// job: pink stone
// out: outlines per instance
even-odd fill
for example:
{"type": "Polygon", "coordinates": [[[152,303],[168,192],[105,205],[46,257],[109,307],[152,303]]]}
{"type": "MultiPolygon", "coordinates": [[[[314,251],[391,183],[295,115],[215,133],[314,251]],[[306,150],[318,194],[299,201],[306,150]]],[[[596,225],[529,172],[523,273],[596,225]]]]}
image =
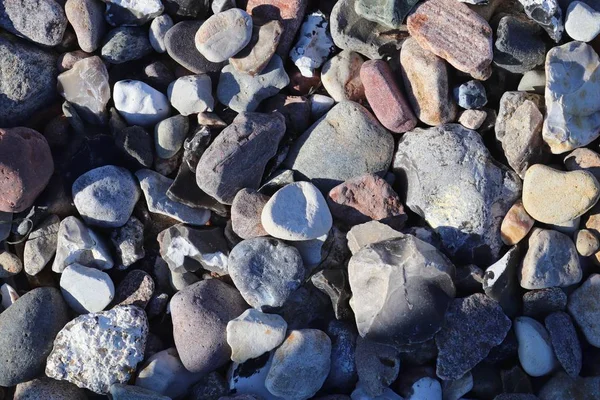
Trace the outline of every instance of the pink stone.
{"type": "Polygon", "coordinates": [[[406,99],[400,90],[393,75],[392,70],[386,62],[381,60],[371,60],[363,63],[360,73],[361,80],[365,89],[365,95],[374,113],[384,127],[395,133],[403,133],[413,129],[417,124],[417,120],[411,108],[406,99]]]}

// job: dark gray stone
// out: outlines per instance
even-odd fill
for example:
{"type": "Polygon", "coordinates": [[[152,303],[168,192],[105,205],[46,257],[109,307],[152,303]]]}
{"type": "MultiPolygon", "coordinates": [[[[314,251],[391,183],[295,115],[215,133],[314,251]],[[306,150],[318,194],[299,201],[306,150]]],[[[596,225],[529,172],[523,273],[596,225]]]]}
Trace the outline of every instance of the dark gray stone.
{"type": "Polygon", "coordinates": [[[520,309],[521,301],[519,285],[517,279],[517,274],[521,261],[520,252],[517,246],[514,246],[498,261],[486,269],[483,281],[483,288],[486,294],[491,298],[498,301],[505,313],[510,317],[515,317],[520,309]]]}
{"type": "MultiPolygon", "coordinates": [[[[194,38],[203,21],[181,21],[173,26],[165,35],[164,41],[167,52],[171,58],[185,68],[197,74],[219,72],[226,63],[213,63],[209,61],[196,49],[194,38]]],[[[199,2],[206,1],[208,4],[208,0],[190,0],[190,2],[199,2]]],[[[170,4],[167,2],[167,10],[170,4]]]]}
{"type": "Polygon", "coordinates": [[[472,80],[455,87],[453,91],[454,98],[459,106],[465,109],[479,109],[487,104],[487,97],[485,88],[481,82],[476,80],[472,80]]]}
{"type": "Polygon", "coordinates": [[[523,296],[523,315],[531,317],[543,317],[548,314],[558,311],[562,311],[566,309],[567,303],[567,296],[564,291],[557,287],[554,287],[545,289],[528,291],[523,296]]]}
{"type": "Polygon", "coordinates": [[[355,6],[355,10],[358,15],[368,20],[382,24],[390,28],[395,29],[400,28],[404,20],[412,8],[419,0],[374,0],[356,0],[355,6]]]}
{"type": "Polygon", "coordinates": [[[332,342],[331,365],[329,374],[322,389],[333,392],[351,392],[354,388],[358,379],[355,357],[356,343],[358,335],[355,327],[353,323],[338,321],[331,321],[328,325],[326,331],[332,342]]]}
{"type": "MultiPolygon", "coordinates": [[[[88,398],[83,389],[81,389],[69,382],[64,381],[60,381],[45,377],[44,377],[18,384],[15,389],[14,400],[87,400],[88,398]]],[[[128,399],[131,400],[137,400],[135,399],[128,399]]]]}
{"type": "Polygon", "coordinates": [[[217,372],[212,372],[202,378],[201,380],[192,387],[189,393],[188,400],[218,400],[229,393],[229,388],[225,379],[217,372]]]}
{"type": "Polygon", "coordinates": [[[3,1],[0,5],[0,27],[11,33],[25,38],[35,43],[47,46],[55,46],[61,43],[68,23],[62,4],[53,0],[12,0],[10,1],[3,1]]]}
{"type": "Polygon", "coordinates": [[[172,398],[165,396],[163,396],[153,391],[137,386],[121,384],[115,383],[110,388],[110,392],[112,400],[169,400],[172,398]]]}
{"type": "Polygon", "coordinates": [[[518,393],[504,393],[494,397],[494,400],[540,400],[536,396],[532,394],[518,393]]]}
{"type": "Polygon", "coordinates": [[[195,172],[200,158],[209,146],[213,138],[210,127],[206,126],[199,126],[197,130],[185,140],[183,145],[184,151],[182,162],[186,163],[190,171],[195,172]]]}
{"type": "Polygon", "coordinates": [[[141,126],[133,126],[120,130],[115,137],[115,142],[118,148],[122,150],[127,160],[134,165],[150,168],[152,165],[154,158],[152,139],[151,135],[141,126]]]}
{"type": "Polygon", "coordinates": [[[121,270],[126,268],[139,260],[143,259],[145,255],[144,244],[144,226],[140,220],[132,216],[128,220],[125,225],[112,231],[110,238],[115,248],[118,259],[117,268],[121,270]]]}
{"type": "Polygon", "coordinates": [[[575,327],[569,315],[564,312],[556,312],[545,317],[545,326],[549,333],[553,349],[557,359],[564,369],[571,377],[578,377],[582,367],[582,351],[575,327]]]}
{"type": "Polygon", "coordinates": [[[484,271],[476,265],[470,264],[463,267],[457,267],[456,272],[456,276],[454,281],[458,292],[470,294],[481,291],[484,280],[484,271]]]}
{"type": "Polygon", "coordinates": [[[135,27],[119,27],[109,31],[104,39],[104,43],[101,49],[101,55],[104,60],[112,64],[119,64],[139,59],[154,52],[148,37],[148,33],[145,28],[135,27]]]}
{"type": "Polygon", "coordinates": [[[141,270],[131,270],[118,285],[115,292],[115,298],[113,302],[114,306],[134,305],[144,309],[153,296],[155,285],[151,276],[147,273],[141,270]]]}
{"type": "Polygon", "coordinates": [[[501,18],[496,33],[496,39],[493,50],[494,54],[493,61],[495,65],[508,71],[514,73],[524,73],[533,69],[537,66],[543,64],[545,60],[545,44],[540,36],[542,29],[534,22],[521,15],[516,14],[514,15],[508,15],[501,18]]]}
{"type": "Polygon", "coordinates": [[[366,393],[373,397],[380,396],[389,385],[397,379],[400,368],[400,352],[393,347],[366,339],[359,336],[356,342],[356,349],[355,360],[359,383],[366,393]]]}
{"type": "Polygon", "coordinates": [[[163,0],[167,11],[171,14],[187,17],[191,17],[195,18],[200,19],[204,18],[210,9],[210,0],[163,0]]]}
{"type": "Polygon", "coordinates": [[[510,369],[501,371],[501,378],[503,391],[506,393],[532,393],[533,391],[529,375],[526,374],[520,366],[516,365],[510,369]]]}

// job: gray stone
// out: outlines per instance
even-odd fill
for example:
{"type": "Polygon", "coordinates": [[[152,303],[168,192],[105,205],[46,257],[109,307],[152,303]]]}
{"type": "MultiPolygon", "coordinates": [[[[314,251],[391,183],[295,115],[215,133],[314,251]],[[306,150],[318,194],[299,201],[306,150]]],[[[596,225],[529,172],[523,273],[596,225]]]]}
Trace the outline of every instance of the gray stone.
{"type": "MultiPolygon", "coordinates": [[[[59,381],[45,377],[41,377],[30,381],[18,384],[15,389],[14,400],[87,400],[88,398],[83,390],[68,382],[63,381],[59,381]]],[[[138,400],[136,399],[128,399],[131,400],[138,400]]]]}
{"type": "Polygon", "coordinates": [[[553,351],[549,334],[541,323],[529,317],[522,316],[515,319],[514,324],[514,329],[518,343],[518,355],[520,363],[526,373],[531,376],[538,377],[550,374],[558,365],[558,363],[553,351]]]}
{"type": "Polygon", "coordinates": [[[54,347],[48,358],[45,372],[48,377],[60,380],[65,380],[100,394],[108,393],[112,384],[128,382],[137,365],[142,361],[148,333],[148,325],[147,318],[143,310],[134,306],[123,306],[107,311],[82,315],[70,321],[58,334],[54,342],[54,347]]]}
{"type": "Polygon", "coordinates": [[[110,395],[112,396],[112,400],[171,400],[171,397],[163,396],[153,391],[145,389],[135,386],[131,385],[119,384],[113,384],[110,388],[110,395]]]}
{"type": "Polygon", "coordinates": [[[444,315],[456,291],[452,281],[456,269],[445,256],[432,246],[411,235],[403,235],[398,238],[372,244],[363,248],[353,255],[348,265],[349,280],[353,295],[350,304],[356,317],[358,331],[362,337],[379,342],[398,345],[423,342],[430,339],[441,329],[444,315]]]}
{"type": "Polygon", "coordinates": [[[549,315],[545,318],[545,326],[550,336],[552,346],[557,359],[564,369],[571,377],[578,377],[582,367],[582,352],[577,332],[569,315],[564,312],[556,312],[549,315]]]}
{"type": "Polygon", "coordinates": [[[515,317],[520,309],[520,291],[517,279],[517,274],[521,261],[520,252],[518,247],[514,246],[499,260],[485,270],[485,274],[483,278],[483,288],[486,294],[491,298],[498,301],[504,312],[510,317],[515,317]]]}
{"type": "Polygon", "coordinates": [[[400,28],[404,20],[412,8],[417,2],[417,0],[377,0],[373,1],[365,0],[357,0],[354,7],[357,14],[361,17],[366,19],[386,26],[392,29],[396,29],[400,28]]]}
{"type": "Polygon", "coordinates": [[[518,176],[494,160],[485,146],[480,135],[457,124],[447,124],[436,128],[424,129],[418,128],[404,134],[399,142],[394,162],[394,171],[402,180],[400,186],[406,188],[406,205],[413,211],[420,215],[439,235],[446,251],[457,260],[466,263],[492,263],[498,259],[499,252],[503,244],[500,233],[501,220],[516,200],[520,197],[521,185],[518,176]],[[473,161],[464,163],[465,158],[473,161]],[[432,147],[439,150],[432,153],[432,147]]]}
{"type": "Polygon", "coordinates": [[[258,107],[261,101],[273,96],[289,84],[290,80],[286,72],[281,58],[274,54],[270,61],[260,73],[254,76],[239,71],[231,65],[226,66],[222,69],[219,80],[217,90],[217,97],[221,103],[227,106],[238,113],[245,111],[255,111],[258,107]]]}
{"type": "Polygon", "coordinates": [[[450,305],[445,317],[445,325],[435,337],[436,344],[438,349],[437,366],[436,372],[437,376],[444,380],[460,378],[487,357],[492,348],[499,345],[504,340],[512,325],[511,320],[505,315],[500,306],[496,301],[483,294],[477,293],[465,298],[455,299],[450,305]]]}
{"type": "Polygon", "coordinates": [[[180,114],[186,116],[201,113],[207,111],[213,111],[214,105],[214,100],[212,94],[212,85],[210,76],[203,74],[201,75],[187,75],[179,78],[170,84],[167,91],[169,99],[172,105],[180,114]]]}
{"type": "Polygon", "coordinates": [[[352,254],[356,254],[360,249],[370,244],[379,242],[390,239],[398,238],[403,236],[402,232],[397,231],[386,225],[378,221],[371,221],[366,223],[354,226],[347,234],[347,244],[352,254]]]}
{"type": "Polygon", "coordinates": [[[170,158],[176,155],[177,153],[183,146],[184,141],[188,133],[189,127],[188,117],[181,115],[176,115],[160,122],[155,126],[154,133],[154,139],[157,156],[164,159],[170,158]]]}
{"type": "Polygon", "coordinates": [[[442,382],[443,400],[459,400],[473,389],[474,384],[473,380],[473,376],[471,372],[468,372],[460,378],[453,380],[447,380],[442,382]]]}
{"type": "Polygon", "coordinates": [[[355,386],[358,378],[355,359],[356,342],[358,336],[354,322],[345,322],[333,320],[328,323],[326,331],[331,340],[332,344],[330,372],[323,386],[323,390],[339,392],[350,392],[355,386]]]}
{"type": "Polygon", "coordinates": [[[106,14],[106,19],[108,23],[114,26],[129,25],[142,25],[163,13],[164,8],[160,0],[103,0],[107,3],[106,14]]]}
{"type": "MultiPolygon", "coordinates": [[[[144,167],[148,168],[152,167],[154,159],[153,145],[151,136],[146,129],[140,126],[131,126],[119,131],[115,137],[115,143],[118,149],[122,151],[122,156],[132,165],[134,165],[133,169],[144,167]]],[[[158,158],[155,163],[157,172],[162,173],[158,158]]],[[[166,172],[162,174],[168,175],[171,172],[166,172]]]]}
{"type": "MultiPolygon", "coordinates": [[[[189,400],[204,400],[217,399],[221,400],[225,396],[230,393],[229,387],[226,380],[216,371],[202,377],[200,381],[193,386],[190,392],[189,400]]],[[[215,1],[213,5],[217,2],[215,1]]]]}
{"type": "Polygon", "coordinates": [[[11,212],[0,212],[0,242],[2,242],[7,239],[10,234],[12,225],[13,217],[13,213],[11,212]]]}
{"type": "Polygon", "coordinates": [[[465,109],[477,109],[487,105],[487,97],[485,88],[481,82],[477,80],[471,80],[453,88],[453,94],[456,101],[459,106],[465,109]]]}
{"type": "Polygon", "coordinates": [[[330,54],[334,51],[335,47],[328,29],[329,24],[326,16],[320,11],[316,11],[306,16],[298,34],[298,40],[290,52],[290,58],[298,68],[303,76],[308,77],[313,77],[315,69],[320,68],[323,63],[328,59],[330,54]]]}
{"type": "Polygon", "coordinates": [[[163,14],[155,18],[154,18],[150,26],[149,35],[149,40],[152,47],[157,53],[164,53],[167,51],[165,43],[165,37],[168,30],[172,28],[174,24],[172,18],[167,14],[163,14]]]}
{"type": "Polygon", "coordinates": [[[121,64],[130,61],[136,60],[152,53],[153,49],[150,43],[146,29],[138,27],[118,27],[109,31],[105,37],[101,51],[101,55],[104,60],[112,64],[121,64]]]}
{"type": "Polygon", "coordinates": [[[228,10],[236,7],[236,1],[234,0],[213,0],[211,3],[211,8],[214,14],[228,10]]]}
{"type": "Polygon", "coordinates": [[[571,315],[583,333],[587,341],[593,346],[600,347],[600,311],[596,305],[600,298],[600,275],[596,274],[592,274],[582,285],[569,295],[568,304],[568,310],[571,315]]]}
{"type": "Polygon", "coordinates": [[[595,376],[583,378],[581,377],[573,378],[562,372],[559,372],[544,384],[539,392],[538,396],[540,400],[562,400],[566,399],[579,400],[595,399],[600,397],[600,377],[595,376]]]}
{"type": "Polygon", "coordinates": [[[68,20],[76,34],[79,46],[84,52],[92,53],[100,47],[102,39],[106,32],[106,23],[104,17],[105,4],[99,0],[67,0],[65,4],[65,12],[68,20]]]}
{"type": "Polygon", "coordinates": [[[527,16],[539,24],[556,43],[560,42],[564,29],[562,11],[560,6],[557,0],[519,0],[527,16]]]}
{"type": "Polygon", "coordinates": [[[71,308],[79,314],[85,314],[104,310],[113,299],[115,294],[115,290],[114,285],[109,275],[97,269],[88,267],[75,263],[68,266],[61,272],[60,285],[64,299],[71,308]]]}
{"type": "Polygon", "coordinates": [[[227,322],[241,314],[247,307],[239,292],[232,287],[216,279],[212,279],[198,282],[177,293],[172,299],[170,305],[173,324],[173,335],[175,344],[183,364],[188,371],[195,373],[208,373],[226,364],[230,358],[231,352],[226,340],[226,328],[227,322]]]}
{"type": "Polygon", "coordinates": [[[398,377],[400,366],[400,352],[394,347],[365,339],[359,336],[356,341],[355,363],[359,381],[358,383],[369,396],[376,397],[381,396],[384,392],[398,377]]]}
{"type": "Polygon", "coordinates": [[[247,239],[268,235],[261,223],[261,218],[262,210],[270,197],[260,193],[253,189],[244,188],[237,192],[231,206],[231,219],[233,231],[242,239],[247,239]]]}
{"type": "Polygon", "coordinates": [[[25,38],[35,43],[45,46],[55,46],[61,43],[68,23],[62,4],[53,0],[17,0],[11,1],[3,2],[0,12],[0,27],[14,34],[25,38]]]}
{"type": "Polygon", "coordinates": [[[68,309],[57,289],[48,287],[34,289],[25,294],[0,314],[0,351],[3,361],[0,365],[0,386],[10,387],[30,380],[40,375],[43,371],[46,360],[52,349],[52,343],[58,333],[68,321],[68,309]]]}
{"type": "Polygon", "coordinates": [[[262,311],[267,311],[271,308],[281,307],[295,290],[299,288],[305,278],[306,271],[300,253],[294,247],[290,246],[279,240],[271,238],[256,238],[243,241],[234,247],[229,256],[229,272],[232,280],[246,301],[255,308],[262,311]]]}
{"type": "MultiPolygon", "coordinates": [[[[196,49],[194,39],[196,33],[204,22],[200,20],[194,20],[192,21],[182,21],[177,23],[169,30],[165,36],[165,46],[170,57],[185,68],[196,74],[219,72],[223,67],[225,63],[213,63],[209,61],[196,49]]],[[[197,6],[204,1],[208,4],[208,0],[177,0],[177,1],[194,2],[197,6]]],[[[183,12],[183,9],[178,10],[183,12]]]]}
{"type": "Polygon", "coordinates": [[[513,73],[525,73],[544,63],[546,50],[546,46],[541,35],[543,32],[539,25],[529,19],[521,14],[505,15],[500,19],[496,33],[496,39],[494,43],[494,65],[513,73]]]}
{"type": "Polygon", "coordinates": [[[60,220],[58,216],[54,215],[50,215],[34,230],[30,233],[24,247],[23,260],[24,268],[26,273],[33,276],[37,275],[48,263],[53,258],[56,251],[60,220]]]}
{"type": "Polygon", "coordinates": [[[553,312],[565,310],[567,306],[567,296],[562,289],[555,287],[545,289],[528,291],[523,296],[523,313],[525,316],[536,317],[542,317],[553,312]]]}
{"type": "Polygon", "coordinates": [[[522,91],[534,93],[542,95],[544,94],[545,87],[546,83],[546,79],[544,70],[532,70],[525,73],[519,82],[518,91],[522,91]]]}
{"type": "Polygon", "coordinates": [[[285,132],[285,124],[283,115],[276,113],[267,114],[242,112],[233,120],[232,124],[222,131],[202,155],[196,167],[196,181],[198,185],[204,192],[225,204],[231,204],[237,192],[243,188],[258,189],[268,161],[276,154],[279,143],[285,132]]]}
{"type": "Polygon", "coordinates": [[[196,34],[195,39],[195,44],[198,51],[211,62],[218,63],[223,62],[234,56],[250,42],[252,35],[253,22],[249,14],[242,10],[237,8],[233,8],[213,15],[204,22],[196,34]]]}
{"type": "Polygon", "coordinates": [[[184,290],[186,288],[202,280],[196,274],[189,272],[175,272],[171,271],[169,276],[170,278],[170,284],[173,290],[178,291],[184,290]]]}
{"type": "Polygon", "coordinates": [[[113,228],[123,226],[129,219],[140,196],[140,191],[136,181],[132,174],[124,168],[111,165],[107,165],[87,172],[76,179],[72,187],[73,200],[78,212],[88,225],[113,228]]]}
{"type": "Polygon", "coordinates": [[[133,264],[137,261],[143,259],[145,255],[144,244],[144,225],[136,218],[131,216],[125,225],[112,231],[111,236],[111,241],[115,248],[118,262],[117,265],[117,269],[121,270],[125,269],[133,264]]]}
{"type": "Polygon", "coordinates": [[[324,269],[311,276],[311,281],[315,287],[330,297],[336,319],[341,320],[352,319],[353,315],[349,302],[351,295],[347,272],[343,269],[324,269]]]}
{"type": "Polygon", "coordinates": [[[115,306],[134,305],[144,309],[150,301],[154,294],[155,284],[151,276],[147,273],[141,270],[131,270],[119,284],[117,287],[114,302],[115,306]]]}

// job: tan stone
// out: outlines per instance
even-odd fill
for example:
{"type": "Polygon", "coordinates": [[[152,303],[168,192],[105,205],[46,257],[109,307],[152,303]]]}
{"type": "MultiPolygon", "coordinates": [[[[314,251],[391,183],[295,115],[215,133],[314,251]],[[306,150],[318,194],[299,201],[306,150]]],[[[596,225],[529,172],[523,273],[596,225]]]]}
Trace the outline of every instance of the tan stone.
{"type": "Polygon", "coordinates": [[[267,65],[276,51],[283,31],[283,26],[281,22],[274,20],[262,25],[254,25],[253,30],[252,37],[248,45],[233,57],[229,59],[230,64],[238,71],[247,73],[253,76],[260,73],[267,65]]]}
{"type": "Polygon", "coordinates": [[[365,98],[365,90],[360,77],[360,71],[364,61],[362,57],[357,53],[351,51],[345,50],[329,60],[323,65],[321,79],[323,85],[329,94],[337,103],[346,100],[359,101],[365,98]]]}
{"type": "Polygon", "coordinates": [[[576,248],[578,252],[581,256],[587,257],[597,253],[600,248],[600,242],[598,238],[592,231],[586,229],[582,229],[576,232],[575,238],[576,248]]]}
{"type": "Polygon", "coordinates": [[[511,207],[501,223],[501,233],[502,241],[507,245],[511,246],[520,242],[529,232],[533,226],[535,221],[526,211],[521,201],[519,200],[511,207]]]}
{"type": "Polygon", "coordinates": [[[465,127],[469,129],[475,130],[481,127],[487,117],[487,113],[483,110],[478,110],[472,109],[463,111],[459,118],[459,123],[465,127]]]}
{"type": "Polygon", "coordinates": [[[362,248],[370,244],[390,239],[398,238],[404,236],[401,232],[397,231],[386,225],[378,221],[371,221],[366,223],[354,226],[347,234],[348,247],[353,255],[362,248]]]}
{"type": "Polygon", "coordinates": [[[591,172],[600,183],[600,154],[597,153],[587,148],[578,148],[567,155],[564,160],[565,167],[570,171],[581,170],[585,170],[591,172]]]}

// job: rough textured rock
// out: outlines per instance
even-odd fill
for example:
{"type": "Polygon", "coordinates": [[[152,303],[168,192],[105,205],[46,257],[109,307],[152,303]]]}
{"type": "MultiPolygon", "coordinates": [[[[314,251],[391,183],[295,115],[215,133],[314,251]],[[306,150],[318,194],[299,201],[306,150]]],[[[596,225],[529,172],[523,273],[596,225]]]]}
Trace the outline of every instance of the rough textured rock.
{"type": "Polygon", "coordinates": [[[541,389],[539,393],[539,400],[560,400],[568,398],[575,400],[581,400],[592,399],[600,396],[600,380],[597,376],[584,378],[572,378],[562,372],[559,372],[546,383],[541,389]]]}
{"type": "Polygon", "coordinates": [[[441,0],[429,0],[416,6],[408,17],[407,22],[408,31],[422,47],[443,58],[458,70],[470,74],[474,79],[485,80],[491,75],[491,64],[493,56],[492,49],[492,30],[485,20],[461,2],[452,3],[441,0]]]}
{"type": "Polygon", "coordinates": [[[111,385],[115,383],[124,383],[128,381],[138,363],[142,361],[148,333],[148,325],[147,318],[143,310],[134,306],[123,306],[107,311],[82,315],[69,322],[58,334],[54,342],[54,346],[48,358],[45,372],[48,377],[60,380],[66,380],[78,386],[100,394],[108,393],[111,385]]]}
{"type": "Polygon", "coordinates": [[[260,73],[267,65],[275,53],[283,32],[283,24],[277,20],[273,20],[263,24],[253,26],[253,30],[252,37],[248,45],[233,57],[229,59],[229,63],[235,67],[238,71],[247,73],[254,76],[260,73]]]}
{"type": "Polygon", "coordinates": [[[103,45],[101,49],[101,55],[104,60],[111,64],[120,64],[140,59],[152,53],[153,49],[150,43],[146,29],[139,27],[134,27],[123,26],[113,29],[106,34],[104,38],[103,45]]]}
{"type": "Polygon", "coordinates": [[[58,233],[60,222],[59,216],[51,215],[46,219],[30,233],[24,247],[23,261],[25,272],[30,275],[34,276],[40,272],[48,263],[52,258],[56,252],[58,233]]]}
{"type": "Polygon", "coordinates": [[[201,19],[205,17],[210,10],[210,0],[164,0],[165,7],[167,11],[171,14],[178,16],[189,17],[201,19]]]}
{"type": "Polygon", "coordinates": [[[571,377],[575,377],[579,376],[582,366],[582,352],[577,333],[570,316],[564,312],[556,312],[545,317],[545,326],[550,336],[552,346],[556,357],[564,369],[571,377]]]}
{"type": "Polygon", "coordinates": [[[115,306],[133,305],[144,309],[151,299],[154,293],[155,283],[151,276],[147,273],[141,270],[131,270],[121,282],[116,289],[115,300],[114,299],[115,306]]]}
{"type": "Polygon", "coordinates": [[[261,219],[262,211],[269,198],[269,197],[254,190],[245,188],[237,192],[231,206],[231,219],[233,231],[242,239],[248,239],[267,235],[267,233],[262,225],[261,219]]]}
{"type": "Polygon", "coordinates": [[[340,102],[349,100],[357,102],[365,98],[365,89],[361,80],[360,73],[364,60],[358,53],[348,50],[344,50],[330,59],[323,65],[321,76],[322,83],[327,92],[336,102],[340,102]]]}
{"type": "Polygon", "coordinates": [[[286,336],[287,324],[281,316],[274,314],[266,314],[254,309],[249,309],[236,318],[228,322],[227,327],[227,342],[232,350],[231,360],[237,363],[243,363],[250,359],[256,358],[278,347],[284,340],[286,336]]]}
{"type": "Polygon", "coordinates": [[[350,304],[356,316],[357,327],[361,336],[374,341],[399,345],[422,342],[431,339],[441,328],[444,314],[455,293],[454,285],[452,281],[455,269],[448,259],[432,246],[411,235],[404,235],[398,238],[372,244],[363,248],[353,255],[348,266],[349,280],[353,295],[350,304]]]}
{"type": "Polygon", "coordinates": [[[559,288],[554,287],[546,289],[528,291],[523,296],[523,313],[525,316],[536,317],[545,316],[553,312],[565,310],[567,305],[567,296],[563,290],[559,288]]]}
{"type": "Polygon", "coordinates": [[[488,113],[483,110],[464,110],[460,115],[458,121],[460,124],[469,129],[476,130],[480,128],[488,117],[488,113]]]}
{"type": "Polygon", "coordinates": [[[600,298],[600,275],[596,274],[592,274],[586,281],[569,296],[568,303],[568,310],[571,315],[583,333],[587,341],[593,346],[600,347],[600,311],[597,305],[600,298]]]}
{"type": "Polygon", "coordinates": [[[64,381],[59,381],[45,377],[44,377],[18,384],[15,389],[14,400],[86,400],[87,396],[83,390],[72,384],[64,381]]]}
{"type": "Polygon", "coordinates": [[[68,22],[72,25],[76,35],[79,46],[84,52],[92,53],[100,47],[102,39],[106,31],[106,23],[104,19],[104,12],[105,8],[104,3],[99,0],[67,0],[65,4],[65,11],[68,22]]]}
{"type": "Polygon", "coordinates": [[[125,269],[139,260],[143,259],[145,255],[145,252],[143,244],[144,240],[144,226],[138,219],[132,216],[126,223],[124,226],[114,230],[111,234],[111,241],[115,248],[118,261],[117,268],[121,270],[125,269]]]}
{"type": "Polygon", "coordinates": [[[7,251],[2,251],[4,252],[0,252],[0,278],[5,279],[18,274],[23,270],[23,265],[19,257],[7,251]]]}
{"type": "Polygon", "coordinates": [[[369,395],[375,397],[381,396],[384,392],[398,377],[400,366],[400,352],[392,346],[375,342],[358,336],[356,340],[355,361],[357,374],[359,380],[358,384],[369,395]]]}
{"type": "Polygon", "coordinates": [[[438,349],[437,366],[436,372],[437,376],[444,380],[459,379],[485,358],[493,347],[497,346],[503,341],[511,327],[511,320],[506,316],[497,302],[483,294],[478,293],[465,298],[455,299],[450,305],[445,317],[445,324],[441,331],[436,335],[435,340],[438,349]]]}
{"type": "Polygon", "coordinates": [[[327,114],[309,128],[292,146],[284,165],[296,171],[312,181],[321,191],[326,192],[347,179],[367,173],[379,173],[388,169],[392,158],[394,143],[393,138],[365,108],[354,102],[342,102],[333,107],[327,114]]]}
{"type": "Polygon", "coordinates": [[[485,294],[499,303],[505,313],[510,317],[515,317],[520,309],[520,303],[519,298],[520,293],[517,275],[521,260],[521,255],[517,246],[514,246],[498,261],[486,269],[483,279],[483,287],[485,294]]]}
{"type": "Polygon", "coordinates": [[[496,31],[496,39],[494,43],[494,65],[513,73],[525,73],[544,63],[546,50],[545,44],[541,35],[543,31],[537,24],[521,14],[504,15],[498,23],[496,31]]]}
{"type": "Polygon", "coordinates": [[[490,155],[478,133],[454,124],[449,124],[428,129],[415,129],[404,134],[399,143],[394,162],[394,172],[402,179],[401,186],[406,188],[406,205],[426,220],[429,225],[439,234],[445,249],[456,259],[466,263],[478,261],[490,264],[497,260],[502,243],[500,232],[501,219],[520,195],[521,185],[518,176],[495,161],[490,155]],[[432,147],[440,150],[431,152],[432,147]],[[465,164],[465,159],[472,160],[465,164]]]}
{"type": "Polygon", "coordinates": [[[533,218],[527,213],[521,201],[519,199],[509,210],[502,221],[501,228],[501,238],[505,245],[514,245],[518,243],[529,233],[535,222],[533,218]]]}
{"type": "Polygon", "coordinates": [[[328,29],[328,18],[320,11],[316,11],[306,16],[300,30],[298,38],[290,53],[290,58],[298,68],[301,74],[305,77],[311,77],[315,76],[315,69],[318,69],[327,60],[329,56],[335,49],[334,44],[328,29]]]}
{"type": "Polygon", "coordinates": [[[63,9],[62,4],[53,0],[17,0],[3,3],[0,12],[0,27],[14,34],[25,38],[35,43],[45,46],[56,46],[62,41],[68,22],[63,9]]]}
{"type": "Polygon", "coordinates": [[[235,55],[247,45],[251,41],[253,23],[251,17],[244,11],[238,8],[234,8],[229,10],[221,12],[210,17],[204,22],[196,34],[195,39],[196,47],[200,53],[210,61],[216,63],[224,62],[235,55]]]}
{"type": "Polygon", "coordinates": [[[561,5],[560,7],[558,0],[519,0],[527,16],[539,24],[556,43],[560,42],[564,29],[561,5]]]}
{"type": "Polygon", "coordinates": [[[519,345],[518,350],[519,361],[525,372],[529,375],[535,377],[543,376],[549,374],[557,367],[558,363],[553,351],[549,334],[542,324],[531,318],[522,316],[515,319],[514,328],[519,345]]]}
{"type": "Polygon", "coordinates": [[[42,373],[46,359],[52,348],[52,343],[56,335],[68,321],[68,310],[59,291],[53,288],[48,287],[31,290],[17,300],[13,304],[0,314],[0,352],[4,361],[0,364],[0,386],[9,387],[33,379],[42,373]]]}
{"type": "Polygon", "coordinates": [[[196,182],[202,190],[222,203],[231,204],[237,192],[243,188],[258,189],[267,163],[276,154],[279,142],[285,133],[285,124],[283,115],[279,113],[268,114],[243,112],[236,117],[230,126],[222,131],[201,156],[196,169],[196,182]]]}

